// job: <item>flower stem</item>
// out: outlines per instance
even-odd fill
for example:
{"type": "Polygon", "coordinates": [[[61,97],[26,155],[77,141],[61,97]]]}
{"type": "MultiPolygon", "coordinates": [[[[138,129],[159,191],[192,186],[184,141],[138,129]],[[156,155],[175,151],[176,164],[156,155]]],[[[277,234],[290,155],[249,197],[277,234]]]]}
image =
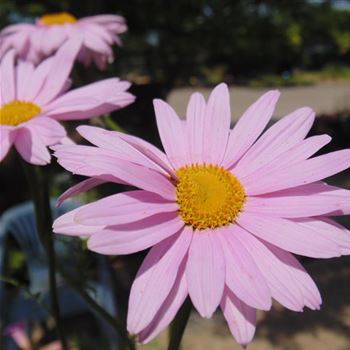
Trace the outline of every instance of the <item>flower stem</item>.
{"type": "Polygon", "coordinates": [[[49,262],[50,282],[50,291],[52,303],[52,312],[56,322],[58,334],[61,341],[63,350],[67,350],[67,343],[65,339],[61,321],[58,300],[57,298],[56,269],[68,284],[78,292],[88,305],[92,308],[108,323],[121,335],[120,344],[120,350],[127,348],[131,350],[135,350],[136,348],[133,340],[129,338],[126,330],[123,324],[122,324],[105,310],[83,289],[59,266],[56,267],[55,255],[53,242],[52,225],[52,216],[49,198],[48,186],[41,168],[32,166],[23,162],[27,179],[31,189],[36,211],[37,226],[40,239],[47,252],[49,262]]]}
{"type": "Polygon", "coordinates": [[[68,350],[67,340],[64,333],[61,319],[59,303],[57,291],[56,274],[56,261],[54,245],[54,240],[52,230],[52,216],[49,195],[48,184],[44,175],[42,168],[23,162],[25,172],[32,195],[35,208],[37,229],[41,241],[46,251],[49,269],[49,284],[51,308],[56,324],[57,334],[61,342],[62,348],[64,350],[68,350]]]}
{"type": "Polygon", "coordinates": [[[50,314],[51,314],[51,310],[46,304],[45,305],[41,299],[41,295],[34,293],[31,292],[29,288],[20,282],[10,277],[0,275],[0,282],[6,283],[12,286],[21,290],[24,294],[26,298],[34,300],[41,308],[50,314]]]}
{"type": "Polygon", "coordinates": [[[82,299],[84,299],[87,304],[108,323],[121,335],[121,339],[119,345],[121,349],[129,348],[131,350],[135,350],[136,348],[133,340],[129,338],[126,330],[122,323],[117,319],[116,319],[108,312],[97,303],[85,290],[81,288],[81,286],[76,283],[72,277],[71,277],[62,269],[58,267],[58,269],[61,274],[66,282],[79,293],[82,299]]]}
{"type": "Polygon", "coordinates": [[[106,127],[114,131],[125,132],[123,128],[116,122],[114,121],[110,115],[108,116],[106,116],[103,120],[106,127]]]}
{"type": "Polygon", "coordinates": [[[192,304],[189,298],[187,298],[184,303],[179,310],[173,322],[172,323],[170,330],[170,337],[169,341],[168,350],[179,350],[180,348],[182,338],[189,319],[192,307],[192,304]]]}

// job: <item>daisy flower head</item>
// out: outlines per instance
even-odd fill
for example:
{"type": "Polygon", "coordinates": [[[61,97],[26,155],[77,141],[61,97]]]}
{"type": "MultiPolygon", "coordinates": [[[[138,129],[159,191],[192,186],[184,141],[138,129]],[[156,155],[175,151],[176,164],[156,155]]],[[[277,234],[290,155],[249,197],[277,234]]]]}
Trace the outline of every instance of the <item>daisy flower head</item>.
{"type": "Polygon", "coordinates": [[[320,180],[350,167],[350,150],[343,150],[319,156],[311,156],[330,141],[330,136],[324,135],[305,138],[314,121],[314,112],[308,108],[298,109],[264,131],[272,115],[279,96],[277,91],[267,92],[248,108],[232,130],[230,127],[231,118],[228,87],[223,83],[215,88],[206,102],[200,93],[193,94],[187,107],[187,119],[182,121],[168,104],[160,100],[154,101],[157,123],[165,153],[138,138],[97,128],[82,126],[77,131],[94,146],[63,145],[55,149],[59,164],[71,172],[90,177],[62,194],[61,200],[107,181],[129,184],[140,189],[109,196],[76,209],[58,218],[54,224],[54,232],[70,235],[88,236],[88,249],[104,254],[128,254],[151,248],[141,266],[133,283],[129,300],[128,331],[138,335],[139,342],[148,342],[169,324],[188,295],[201,316],[209,318],[220,305],[234,338],[245,347],[254,335],[257,309],[270,310],[272,298],[291,310],[302,311],[304,307],[319,309],[321,302],[320,294],[315,284],[293,254],[319,258],[328,258],[350,253],[350,232],[328,217],[350,213],[350,191],[328,185],[320,180]]]}
{"type": "Polygon", "coordinates": [[[13,144],[24,160],[32,164],[44,165],[50,162],[50,154],[47,147],[57,144],[67,136],[64,128],[58,121],[85,119],[98,116],[121,108],[133,102],[134,96],[126,92],[130,84],[117,78],[106,79],[95,83],[68,91],[71,84],[69,77],[75,58],[79,51],[81,43],[79,38],[73,38],[63,45],[53,57],[45,60],[35,68],[32,63],[20,61],[16,65],[14,51],[10,50],[0,62],[0,162],[5,156],[13,144]]]}
{"type": "Polygon", "coordinates": [[[82,37],[81,44],[77,59],[87,66],[93,63],[102,70],[106,68],[107,64],[114,59],[112,46],[115,44],[122,45],[119,35],[127,30],[126,20],[123,17],[115,15],[99,15],[78,19],[72,14],[66,12],[46,14],[36,20],[35,24],[24,23],[12,25],[4,28],[0,33],[0,58],[11,48],[15,50],[17,56],[22,59],[37,64],[54,53],[68,40],[77,35],[82,37]]]}

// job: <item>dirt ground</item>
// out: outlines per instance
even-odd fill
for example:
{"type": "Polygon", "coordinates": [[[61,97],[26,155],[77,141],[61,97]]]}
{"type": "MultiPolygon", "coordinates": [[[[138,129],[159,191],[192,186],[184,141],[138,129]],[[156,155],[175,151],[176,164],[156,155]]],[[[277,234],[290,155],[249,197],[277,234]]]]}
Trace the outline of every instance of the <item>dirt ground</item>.
{"type": "MultiPolygon", "coordinates": [[[[327,83],[322,83],[310,86],[286,87],[279,88],[281,96],[276,109],[274,117],[277,119],[296,109],[304,106],[308,106],[314,109],[317,114],[326,113],[327,114],[345,110],[350,110],[350,82],[329,82],[327,83]]],[[[254,88],[234,86],[230,86],[230,93],[232,120],[235,121],[242,115],[246,108],[265,92],[272,88],[254,88]]],[[[168,97],[168,102],[173,106],[180,116],[185,116],[186,110],[187,102],[191,94],[196,91],[202,92],[206,98],[210,94],[211,88],[194,87],[178,88],[173,90],[168,97]]]]}

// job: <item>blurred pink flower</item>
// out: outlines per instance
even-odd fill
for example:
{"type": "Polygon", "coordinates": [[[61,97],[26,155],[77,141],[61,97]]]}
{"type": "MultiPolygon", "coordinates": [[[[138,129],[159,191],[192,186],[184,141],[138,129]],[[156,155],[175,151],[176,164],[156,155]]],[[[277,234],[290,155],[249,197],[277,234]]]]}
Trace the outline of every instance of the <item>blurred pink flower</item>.
{"type": "Polygon", "coordinates": [[[86,65],[90,65],[92,61],[101,69],[106,69],[107,63],[113,60],[113,51],[112,46],[115,44],[122,45],[121,41],[118,34],[125,32],[128,29],[124,18],[116,15],[100,15],[78,19],[66,12],[59,13],[47,14],[37,19],[35,24],[22,23],[8,26],[0,32],[0,58],[12,47],[15,51],[17,56],[22,59],[36,64],[40,63],[43,59],[53,54],[69,39],[75,36],[79,36],[82,38],[79,52],[77,58],[86,65]]]}
{"type": "MultiPolygon", "coordinates": [[[[34,349],[34,346],[32,346],[32,344],[31,340],[26,331],[26,327],[24,322],[17,322],[19,323],[12,324],[6,327],[4,331],[4,334],[11,337],[18,347],[22,350],[30,350],[34,349]]],[[[39,348],[39,350],[62,350],[62,346],[60,341],[55,341],[48,344],[39,348]]],[[[36,349],[38,347],[36,346],[35,346],[36,349]]]]}
{"type": "Polygon", "coordinates": [[[11,337],[18,346],[20,349],[29,350],[32,348],[30,339],[27,334],[26,331],[25,323],[23,322],[17,322],[19,323],[12,324],[6,327],[4,331],[4,334],[11,337]]]}
{"type": "Polygon", "coordinates": [[[121,81],[117,78],[106,79],[92,84],[68,91],[71,84],[69,77],[76,55],[80,48],[80,39],[75,38],[65,43],[55,56],[44,61],[35,69],[31,63],[21,61],[15,66],[14,59],[14,50],[9,51],[0,62],[0,161],[4,158],[13,144],[22,157],[29,163],[43,165],[50,162],[50,154],[47,147],[65,140],[66,134],[64,127],[58,121],[85,119],[98,116],[126,106],[134,101],[134,96],[126,92],[130,85],[129,81],[121,81]]]}
{"type": "Polygon", "coordinates": [[[298,109],[273,125],[263,133],[272,115],[279,95],[275,90],[265,94],[247,110],[232,130],[228,87],[223,83],[215,88],[206,103],[201,94],[193,94],[188,105],[186,121],[181,120],[170,106],[161,100],[154,100],[157,123],[165,154],[153,146],[138,138],[93,127],[82,126],[78,128],[79,133],[96,147],[76,145],[56,146],[55,155],[62,166],[73,173],[91,177],[64,193],[59,201],[107,181],[132,185],[141,189],[113,195],[76,209],[58,218],[54,224],[54,232],[76,236],[89,236],[88,249],[104,254],[128,254],[151,248],[140,268],[131,290],[128,314],[128,330],[144,343],[152,339],[169,324],[188,295],[201,316],[210,318],[219,304],[235,339],[245,347],[252,339],[255,331],[256,309],[270,310],[272,297],[290,310],[301,311],[305,308],[320,309],[321,296],[313,280],[291,253],[317,258],[330,258],[350,253],[350,233],[327,216],[350,214],[350,191],[328,185],[320,180],[350,167],[350,150],[342,150],[308,159],[331,140],[330,136],[324,135],[305,138],[314,121],[314,112],[308,108],[298,109]]]}

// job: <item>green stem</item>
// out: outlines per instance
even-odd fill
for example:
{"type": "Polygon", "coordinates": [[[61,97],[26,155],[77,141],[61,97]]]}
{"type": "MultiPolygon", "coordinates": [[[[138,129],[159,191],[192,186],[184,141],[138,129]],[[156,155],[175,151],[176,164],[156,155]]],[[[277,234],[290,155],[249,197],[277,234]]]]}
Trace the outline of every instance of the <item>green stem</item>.
{"type": "Polygon", "coordinates": [[[25,297],[29,298],[33,300],[42,308],[47,312],[51,314],[51,310],[47,306],[47,305],[42,302],[41,297],[39,294],[35,294],[31,292],[29,288],[28,288],[23,284],[16,280],[10,277],[0,275],[0,282],[6,283],[14,287],[22,290],[25,296],[25,297]]]}
{"type": "MultiPolygon", "coordinates": [[[[120,348],[123,349],[128,348],[131,350],[135,350],[136,348],[133,340],[129,338],[126,330],[123,324],[122,324],[105,310],[83,289],[67,274],[58,266],[56,267],[53,241],[52,226],[52,217],[49,199],[49,195],[46,181],[40,167],[31,166],[24,162],[26,175],[31,188],[36,210],[37,223],[39,236],[47,252],[49,261],[50,283],[50,290],[52,302],[52,312],[56,321],[59,337],[64,345],[65,339],[61,324],[59,305],[57,299],[56,272],[56,268],[68,284],[77,291],[84,300],[107,322],[121,335],[120,348]]],[[[64,346],[62,350],[68,350],[64,346]]]]}
{"type": "Polygon", "coordinates": [[[114,131],[125,132],[121,126],[116,122],[113,120],[111,116],[107,116],[103,118],[104,123],[106,127],[114,131]]]}
{"type": "Polygon", "coordinates": [[[179,350],[180,348],[182,338],[187,324],[189,319],[192,307],[192,303],[188,297],[178,312],[173,322],[172,323],[170,330],[170,337],[169,341],[168,350],[179,350]]]}
{"type": "Polygon", "coordinates": [[[46,251],[49,269],[49,283],[51,308],[56,324],[57,334],[61,342],[62,348],[64,350],[68,350],[67,341],[64,332],[61,319],[59,303],[57,291],[56,274],[56,261],[54,245],[54,239],[52,231],[52,217],[49,194],[48,184],[43,172],[43,169],[39,167],[33,166],[25,162],[23,162],[26,175],[31,192],[35,207],[37,228],[40,239],[46,251]]]}
{"type": "Polygon", "coordinates": [[[80,285],[75,282],[73,278],[71,278],[68,274],[58,267],[60,273],[68,284],[77,291],[87,304],[95,310],[97,314],[98,314],[118,332],[121,336],[121,340],[119,345],[121,349],[129,348],[131,350],[135,350],[136,348],[133,340],[129,338],[126,330],[123,324],[117,319],[116,319],[96,302],[84,289],[82,289],[80,285]]]}

